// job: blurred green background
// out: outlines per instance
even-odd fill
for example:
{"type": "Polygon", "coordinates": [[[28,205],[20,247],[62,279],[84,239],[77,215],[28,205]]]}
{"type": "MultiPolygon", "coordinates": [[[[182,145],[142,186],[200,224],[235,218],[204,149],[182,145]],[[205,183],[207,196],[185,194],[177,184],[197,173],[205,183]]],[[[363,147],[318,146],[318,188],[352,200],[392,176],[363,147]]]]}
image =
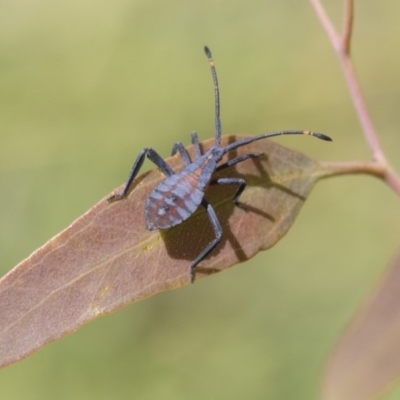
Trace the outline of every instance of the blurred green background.
{"type": "MultiPolygon", "coordinates": [[[[167,157],[174,141],[190,142],[190,131],[197,130],[202,140],[213,136],[213,92],[209,66],[202,50],[205,43],[212,49],[220,80],[224,134],[255,134],[280,129],[310,129],[330,134],[335,140],[330,144],[306,138],[279,138],[279,142],[325,161],[370,159],[334,52],[307,1],[172,1],[4,0],[0,3],[0,235],[1,273],[5,273],[124,181],[134,159],[141,148],[151,146],[167,157]]],[[[322,371],[327,356],[351,317],[379,278],[399,243],[400,232],[398,199],[386,186],[371,177],[355,176],[320,181],[290,232],[277,246],[242,265],[177,291],[164,293],[89,324],[76,333],[45,348],[24,361],[0,371],[0,396],[4,399],[243,399],[312,399],[318,396],[322,371]]],[[[376,128],[392,165],[400,171],[400,76],[400,57],[398,49],[400,2],[357,2],[353,57],[376,128]]],[[[342,2],[325,1],[334,21],[340,26],[342,2]]],[[[389,399],[400,396],[398,389],[389,399]]]]}

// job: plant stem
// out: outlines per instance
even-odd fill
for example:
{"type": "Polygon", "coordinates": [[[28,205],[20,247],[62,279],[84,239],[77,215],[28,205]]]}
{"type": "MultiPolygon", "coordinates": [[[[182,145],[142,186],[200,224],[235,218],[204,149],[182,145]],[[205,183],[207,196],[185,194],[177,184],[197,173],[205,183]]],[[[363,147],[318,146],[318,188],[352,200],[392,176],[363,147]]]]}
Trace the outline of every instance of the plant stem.
{"type": "Polygon", "coordinates": [[[351,161],[347,162],[320,162],[320,179],[325,178],[342,175],[363,174],[374,176],[384,181],[392,188],[394,192],[400,196],[400,181],[394,172],[384,165],[383,165],[377,161],[351,161]]]}
{"type": "Polygon", "coordinates": [[[337,54],[347,82],[352,100],[366,140],[371,150],[373,159],[382,170],[379,175],[396,193],[400,195],[400,177],[389,167],[372,122],[353,67],[350,56],[351,41],[354,12],[354,4],[353,0],[345,0],[343,30],[342,36],[337,33],[333,25],[319,0],[310,0],[310,1],[337,54]]]}
{"type": "Polygon", "coordinates": [[[350,54],[352,32],[354,13],[354,5],[353,1],[350,0],[345,2],[344,14],[344,18],[342,42],[343,43],[343,47],[342,51],[349,56],[350,54]]]}
{"type": "Polygon", "coordinates": [[[385,168],[376,161],[350,161],[348,162],[320,162],[321,172],[321,178],[324,178],[341,175],[356,174],[364,174],[371,175],[384,180],[385,172],[385,168]]]}

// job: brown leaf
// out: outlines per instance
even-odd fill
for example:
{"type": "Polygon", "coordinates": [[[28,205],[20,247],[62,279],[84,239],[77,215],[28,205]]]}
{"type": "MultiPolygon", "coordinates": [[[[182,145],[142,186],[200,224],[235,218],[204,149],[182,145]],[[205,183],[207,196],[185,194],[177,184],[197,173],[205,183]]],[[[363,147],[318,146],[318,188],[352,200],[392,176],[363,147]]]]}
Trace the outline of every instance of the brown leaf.
{"type": "MultiPolygon", "coordinates": [[[[19,360],[48,343],[68,334],[94,318],[162,291],[176,288],[189,283],[189,264],[214,236],[205,212],[201,209],[180,225],[165,231],[147,231],[144,220],[144,202],[150,191],[164,176],[158,169],[139,177],[127,199],[113,203],[102,200],[70,226],[18,265],[0,281],[0,367],[19,360]]],[[[220,271],[254,256],[259,251],[273,246],[289,229],[317,178],[322,175],[319,164],[298,153],[264,139],[241,148],[229,155],[232,159],[239,154],[265,152],[264,157],[252,159],[220,172],[221,176],[241,176],[246,178],[248,185],[240,200],[247,205],[247,211],[234,206],[231,199],[238,187],[214,186],[207,189],[207,198],[214,206],[224,231],[222,242],[200,266],[196,275],[196,280],[213,272],[220,271]]],[[[176,170],[182,166],[179,155],[169,159],[168,163],[176,170]]],[[[222,146],[239,138],[223,137],[222,146]]],[[[202,143],[204,150],[214,144],[212,139],[202,143]]],[[[192,145],[189,152],[193,155],[192,145]]]]}
{"type": "Polygon", "coordinates": [[[400,377],[400,289],[400,252],[393,261],[384,279],[368,302],[359,312],[344,334],[337,347],[331,356],[327,366],[323,391],[325,400],[363,400],[374,399],[391,384],[400,377]]]}

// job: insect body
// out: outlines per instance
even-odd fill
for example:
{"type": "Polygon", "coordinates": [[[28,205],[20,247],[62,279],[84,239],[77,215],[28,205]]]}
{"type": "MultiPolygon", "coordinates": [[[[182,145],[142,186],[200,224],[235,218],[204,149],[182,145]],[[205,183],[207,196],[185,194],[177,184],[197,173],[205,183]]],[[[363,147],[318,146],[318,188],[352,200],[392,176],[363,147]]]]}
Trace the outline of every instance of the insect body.
{"type": "Polygon", "coordinates": [[[195,151],[196,158],[193,162],[182,143],[178,142],[173,145],[172,156],[179,151],[184,163],[184,168],[176,174],[159,154],[151,148],[144,148],[139,154],[134,163],[128,178],[121,193],[109,197],[107,201],[116,201],[127,197],[129,190],[143,163],[146,156],[167,176],[153,189],[146,200],[144,214],[148,230],[167,229],[179,224],[190,217],[201,205],[205,208],[214,233],[215,237],[200,253],[190,265],[190,279],[193,284],[195,267],[210,253],[214,250],[221,240],[222,236],[222,228],[212,206],[205,198],[205,192],[208,186],[216,184],[223,185],[237,185],[238,189],[233,199],[235,205],[244,208],[239,202],[239,198],[246,186],[246,181],[241,178],[222,178],[213,179],[214,173],[249,159],[261,156],[263,153],[244,154],[219,165],[218,164],[225,154],[237,148],[261,139],[281,135],[295,134],[300,135],[310,135],[326,141],[332,140],[324,134],[307,131],[292,130],[267,133],[244,139],[220,148],[221,136],[220,107],[218,81],[210,50],[205,46],[205,52],[210,64],[214,84],[215,100],[215,144],[202,155],[197,134],[193,132],[191,136],[195,151]]]}
{"type": "Polygon", "coordinates": [[[145,207],[145,217],[147,226],[150,230],[157,229],[166,229],[182,222],[195,212],[201,203],[204,197],[204,192],[211,179],[212,175],[216,169],[216,165],[221,157],[210,149],[193,163],[188,163],[181,172],[169,176],[155,187],[148,197],[145,207]]]}

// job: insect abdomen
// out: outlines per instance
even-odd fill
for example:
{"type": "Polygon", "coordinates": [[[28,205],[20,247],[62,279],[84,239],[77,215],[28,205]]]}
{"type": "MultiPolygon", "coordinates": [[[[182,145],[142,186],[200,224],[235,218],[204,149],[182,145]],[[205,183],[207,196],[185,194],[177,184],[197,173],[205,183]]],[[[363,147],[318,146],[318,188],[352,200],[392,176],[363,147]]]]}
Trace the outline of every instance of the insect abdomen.
{"type": "Polygon", "coordinates": [[[204,191],[210,179],[214,166],[209,164],[215,163],[210,154],[205,154],[195,162],[189,165],[179,173],[168,177],[157,185],[150,194],[146,201],[145,208],[145,217],[148,230],[161,229],[167,229],[176,225],[184,221],[194,213],[202,202],[204,195],[204,191]]]}
{"type": "Polygon", "coordinates": [[[202,191],[192,185],[188,177],[179,177],[179,175],[172,175],[156,186],[147,199],[145,206],[145,217],[147,226],[149,230],[160,229],[166,229],[176,225],[185,220],[196,211],[202,200],[204,195],[202,191]]]}

